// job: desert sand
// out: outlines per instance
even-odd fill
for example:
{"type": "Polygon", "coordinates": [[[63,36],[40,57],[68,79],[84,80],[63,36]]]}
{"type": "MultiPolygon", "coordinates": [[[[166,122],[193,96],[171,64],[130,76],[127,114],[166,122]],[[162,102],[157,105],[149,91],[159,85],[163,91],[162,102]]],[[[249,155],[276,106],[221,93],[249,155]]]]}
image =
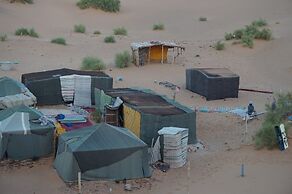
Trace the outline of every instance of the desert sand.
{"type": "MultiPolygon", "coordinates": [[[[114,87],[141,87],[148,88],[172,98],[173,92],[159,85],[154,81],[169,81],[181,87],[175,99],[185,105],[194,109],[202,106],[215,107],[227,107],[246,106],[249,100],[254,101],[257,111],[263,111],[266,103],[271,103],[272,95],[239,91],[239,98],[211,101],[207,101],[200,96],[185,89],[185,69],[193,67],[225,67],[240,75],[240,87],[280,92],[292,90],[292,65],[291,61],[292,41],[292,2],[288,0],[216,0],[148,0],[140,1],[121,0],[121,11],[117,13],[108,13],[94,9],[80,10],[75,4],[75,0],[34,0],[34,4],[28,5],[17,3],[11,4],[6,0],[0,0],[0,33],[8,34],[8,40],[0,43],[0,60],[19,61],[12,71],[0,71],[0,76],[9,76],[19,80],[23,73],[66,67],[79,70],[83,57],[88,56],[99,57],[109,65],[105,71],[115,79],[119,76],[123,76],[123,81],[114,81],[114,87]],[[144,40],[173,40],[186,47],[186,51],[175,64],[149,64],[138,68],[133,65],[124,69],[114,68],[114,54],[130,49],[130,43],[144,40]],[[224,33],[240,28],[259,18],[266,18],[273,33],[273,41],[256,41],[253,49],[227,43],[225,51],[217,51],[210,46],[224,38],[224,33]],[[112,30],[118,27],[126,27],[129,36],[118,36],[115,44],[107,44],[103,42],[104,37],[112,34],[112,30]],[[39,34],[41,38],[22,37],[14,36],[14,31],[20,27],[34,28],[39,34]],[[51,44],[50,39],[63,36],[69,44],[66,46],[51,44]],[[74,24],[82,24],[86,26],[86,34],[73,33],[74,24]],[[152,24],[160,22],[166,26],[164,31],[152,31],[152,24]],[[201,22],[197,19],[202,16],[207,17],[207,22],[201,22]],[[93,35],[94,30],[99,30],[101,35],[93,35]]],[[[252,138],[263,120],[263,115],[248,124],[248,135],[246,141],[242,142],[245,125],[241,119],[233,115],[218,113],[198,113],[197,115],[197,137],[207,145],[205,150],[189,153],[188,164],[182,168],[169,170],[166,174],[157,170],[151,178],[131,182],[137,187],[132,193],[182,194],[187,193],[212,194],[244,194],[248,193],[261,194],[292,194],[292,152],[290,148],[282,153],[278,150],[255,150],[252,138]],[[246,177],[240,177],[240,166],[244,162],[246,177]],[[188,179],[188,169],[190,169],[190,176],[188,179]]],[[[1,163],[0,170],[0,193],[10,194],[27,193],[77,193],[76,185],[67,185],[61,180],[52,166],[52,156],[36,162],[20,165],[1,163]]],[[[83,182],[83,193],[126,193],[123,189],[123,185],[112,182],[94,182],[83,182]]]]}

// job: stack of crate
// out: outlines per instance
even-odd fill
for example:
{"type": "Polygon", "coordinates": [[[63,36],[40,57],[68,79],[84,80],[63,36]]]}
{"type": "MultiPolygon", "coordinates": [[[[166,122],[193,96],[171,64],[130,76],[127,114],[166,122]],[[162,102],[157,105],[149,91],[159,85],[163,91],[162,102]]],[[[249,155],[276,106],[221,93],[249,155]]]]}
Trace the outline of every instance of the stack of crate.
{"type": "Polygon", "coordinates": [[[187,151],[188,133],[188,129],[186,128],[170,127],[163,127],[162,129],[158,131],[159,135],[161,135],[163,140],[163,154],[162,152],[163,157],[163,161],[169,164],[170,164],[170,168],[177,168],[181,167],[186,163],[187,157],[187,151]]]}

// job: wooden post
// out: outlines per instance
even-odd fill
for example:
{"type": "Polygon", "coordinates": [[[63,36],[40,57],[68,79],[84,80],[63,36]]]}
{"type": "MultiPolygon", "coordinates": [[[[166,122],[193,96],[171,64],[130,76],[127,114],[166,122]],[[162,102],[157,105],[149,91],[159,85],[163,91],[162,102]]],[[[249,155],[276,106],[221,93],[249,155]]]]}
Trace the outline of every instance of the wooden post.
{"type": "Polygon", "coordinates": [[[137,56],[136,60],[137,62],[136,64],[139,68],[140,64],[140,51],[139,53],[140,49],[138,47],[137,52],[137,56]]]}
{"type": "Polygon", "coordinates": [[[164,57],[164,53],[163,44],[162,46],[162,56],[161,59],[162,57],[161,62],[163,64],[164,57]]]}
{"type": "Polygon", "coordinates": [[[151,47],[150,45],[148,52],[148,63],[150,63],[150,59],[151,51],[151,47]]]}
{"type": "Polygon", "coordinates": [[[173,56],[172,65],[175,61],[175,47],[173,47],[173,56]]]}

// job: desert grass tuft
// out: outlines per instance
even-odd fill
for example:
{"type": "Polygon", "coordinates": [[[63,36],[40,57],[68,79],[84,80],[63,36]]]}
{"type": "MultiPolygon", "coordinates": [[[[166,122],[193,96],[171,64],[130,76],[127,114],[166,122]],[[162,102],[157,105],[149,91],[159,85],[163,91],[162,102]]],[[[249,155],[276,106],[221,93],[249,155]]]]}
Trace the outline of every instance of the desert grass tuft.
{"type": "Polygon", "coordinates": [[[63,45],[67,45],[66,42],[66,40],[64,38],[60,37],[56,38],[55,38],[51,40],[51,44],[52,43],[63,45]]]}
{"type": "Polygon", "coordinates": [[[214,46],[216,50],[220,50],[218,51],[223,50],[225,49],[225,44],[223,42],[219,41],[217,41],[214,46]]]}
{"type": "Polygon", "coordinates": [[[120,0],[79,0],[76,5],[81,9],[86,9],[92,7],[90,8],[100,9],[107,12],[118,12],[120,9],[120,0]]]}
{"type": "Polygon", "coordinates": [[[76,25],[74,25],[74,32],[79,33],[85,33],[86,29],[84,25],[80,24],[76,25]]]}
{"type": "Polygon", "coordinates": [[[154,24],[153,26],[153,30],[157,31],[158,30],[164,30],[165,28],[163,23],[157,23],[159,24],[154,24]]]}
{"type": "Polygon", "coordinates": [[[100,35],[101,33],[101,32],[97,30],[92,33],[95,35],[100,35]]]}
{"type": "Polygon", "coordinates": [[[124,68],[129,66],[131,62],[131,56],[129,52],[128,51],[124,51],[124,52],[116,54],[115,59],[115,61],[116,67],[120,68],[124,68]]]}
{"type": "Polygon", "coordinates": [[[207,21],[207,17],[199,17],[199,21],[203,22],[207,21]]]}
{"type": "Polygon", "coordinates": [[[111,35],[112,36],[108,36],[104,38],[104,42],[107,43],[115,43],[116,42],[115,37],[111,35]]]}
{"type": "Polygon", "coordinates": [[[7,40],[7,35],[5,34],[0,34],[0,41],[3,42],[7,40]]]}
{"type": "Polygon", "coordinates": [[[20,28],[16,30],[15,33],[16,36],[29,36],[37,38],[39,37],[38,33],[32,28],[30,29],[24,28],[20,28]]]}
{"type": "Polygon", "coordinates": [[[121,35],[126,36],[127,34],[127,30],[123,27],[118,27],[120,28],[115,28],[113,31],[114,35],[121,35]]]}
{"type": "Polygon", "coordinates": [[[106,66],[104,62],[100,59],[95,57],[85,57],[82,62],[81,69],[84,70],[102,70],[106,68],[106,66]]]}

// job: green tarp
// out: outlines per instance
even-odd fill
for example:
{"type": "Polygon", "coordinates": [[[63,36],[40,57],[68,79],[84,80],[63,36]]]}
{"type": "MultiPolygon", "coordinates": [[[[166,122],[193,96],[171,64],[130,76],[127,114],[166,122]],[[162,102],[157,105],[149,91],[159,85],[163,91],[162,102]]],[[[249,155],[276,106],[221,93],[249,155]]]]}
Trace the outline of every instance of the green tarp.
{"type": "Polygon", "coordinates": [[[6,157],[10,159],[20,160],[33,158],[37,158],[52,153],[52,145],[54,130],[54,125],[48,122],[47,125],[43,125],[40,123],[33,122],[41,117],[42,115],[40,112],[32,108],[22,105],[16,107],[10,108],[0,111],[0,133],[1,133],[0,140],[0,160],[6,157]],[[29,121],[19,120],[12,120],[10,125],[7,125],[4,129],[1,125],[1,121],[2,122],[17,113],[28,113],[28,117],[29,121]],[[25,122],[29,122],[29,128],[26,132],[22,132],[20,126],[25,122]],[[17,127],[17,129],[12,129],[9,127],[17,127]]]}
{"type": "Polygon", "coordinates": [[[149,157],[147,145],[133,134],[127,129],[113,126],[103,123],[63,134],[59,138],[58,149],[54,165],[60,176],[65,182],[77,180],[77,173],[81,171],[83,180],[118,180],[140,178],[151,176],[151,171],[148,162],[149,157]]]}
{"type": "Polygon", "coordinates": [[[97,88],[95,88],[95,107],[102,113],[104,113],[104,109],[105,105],[110,104],[112,101],[112,97],[109,96],[104,93],[104,91],[97,88]]]}

